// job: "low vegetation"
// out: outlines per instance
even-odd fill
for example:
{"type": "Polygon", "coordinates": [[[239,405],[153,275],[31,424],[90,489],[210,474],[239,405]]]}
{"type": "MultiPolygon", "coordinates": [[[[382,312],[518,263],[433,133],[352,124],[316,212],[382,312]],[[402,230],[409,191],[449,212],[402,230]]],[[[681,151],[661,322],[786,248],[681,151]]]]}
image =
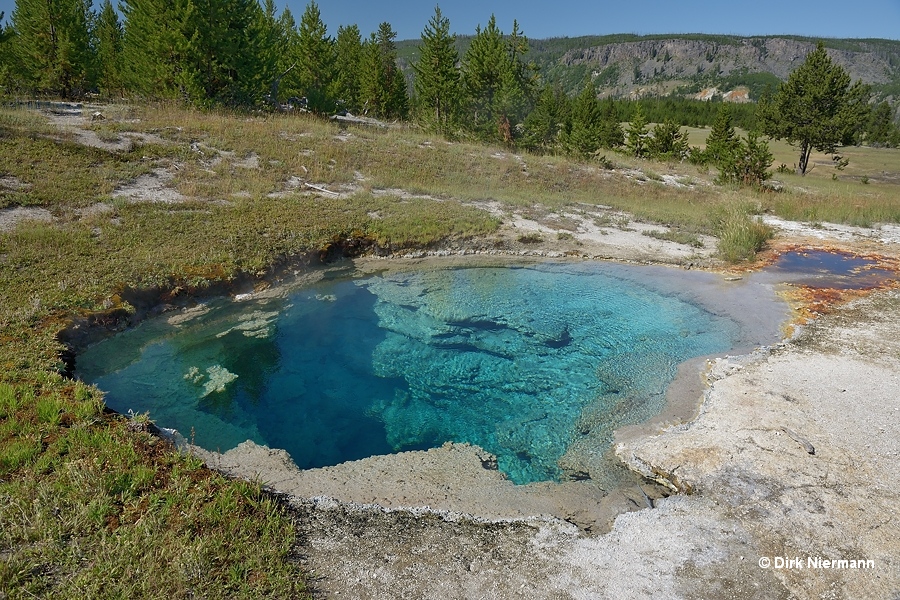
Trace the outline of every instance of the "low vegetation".
{"type": "Polygon", "coordinates": [[[287,513],[255,483],[230,481],[205,469],[197,459],[176,452],[147,430],[146,419],[129,420],[105,413],[98,391],[50,374],[42,380],[18,384],[0,383],[0,516],[3,560],[0,564],[0,593],[9,598],[85,598],[302,597],[305,587],[293,554],[293,526],[287,513]]]}
{"type": "Polygon", "coordinates": [[[721,209],[714,218],[715,230],[719,238],[718,251],[721,258],[729,262],[739,262],[753,258],[757,252],[763,249],[766,242],[774,236],[774,230],[752,214],[752,208],[738,206],[721,209]]]}

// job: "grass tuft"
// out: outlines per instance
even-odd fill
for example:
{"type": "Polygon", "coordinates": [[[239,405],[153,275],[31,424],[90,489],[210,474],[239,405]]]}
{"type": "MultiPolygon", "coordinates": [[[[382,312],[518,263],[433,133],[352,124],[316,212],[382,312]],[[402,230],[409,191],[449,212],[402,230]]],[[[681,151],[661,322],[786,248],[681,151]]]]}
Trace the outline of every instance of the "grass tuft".
{"type": "Polygon", "coordinates": [[[756,255],[774,235],[774,230],[769,226],[765,224],[746,207],[734,207],[721,211],[716,220],[716,229],[719,237],[718,254],[723,260],[733,263],[752,260],[756,255]]]}

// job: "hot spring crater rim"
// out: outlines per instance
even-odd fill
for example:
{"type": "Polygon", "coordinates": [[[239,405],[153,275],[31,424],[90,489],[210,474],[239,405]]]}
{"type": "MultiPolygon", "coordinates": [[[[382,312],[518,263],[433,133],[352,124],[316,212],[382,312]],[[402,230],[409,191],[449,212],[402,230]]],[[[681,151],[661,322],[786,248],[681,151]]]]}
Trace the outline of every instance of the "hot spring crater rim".
{"type": "Polygon", "coordinates": [[[375,455],[436,447],[448,441],[476,444],[497,456],[499,469],[517,483],[577,478],[610,479],[620,467],[608,452],[614,430],[652,418],[665,407],[666,390],[683,360],[778,342],[787,311],[768,283],[726,282],[720,275],[669,268],[589,262],[544,262],[498,266],[461,265],[390,268],[373,274],[327,269],[316,283],[285,287],[269,297],[245,300],[214,299],[188,312],[148,319],[132,329],[86,348],[77,358],[77,374],[107,392],[107,405],[120,412],[146,412],[162,427],[177,429],[202,448],[223,452],[248,439],[262,445],[286,450],[301,469],[328,466],[375,455]]]}

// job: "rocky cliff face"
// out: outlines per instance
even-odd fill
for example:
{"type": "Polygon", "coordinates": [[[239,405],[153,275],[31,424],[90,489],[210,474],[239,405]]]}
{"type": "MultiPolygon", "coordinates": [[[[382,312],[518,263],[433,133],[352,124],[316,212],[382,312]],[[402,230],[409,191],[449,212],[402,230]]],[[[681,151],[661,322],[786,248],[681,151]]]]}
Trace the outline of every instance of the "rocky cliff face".
{"type": "MultiPolygon", "coordinates": [[[[616,68],[604,80],[605,87],[628,87],[652,82],[671,81],[695,81],[705,76],[722,77],[738,74],[769,73],[783,80],[804,61],[807,54],[816,48],[814,42],[783,38],[735,38],[725,42],[685,39],[657,39],[615,43],[571,50],[561,57],[560,64],[567,66],[586,65],[597,75],[612,67],[616,68]]],[[[830,57],[854,78],[872,84],[883,84],[897,79],[900,74],[900,55],[870,43],[861,41],[853,44],[859,51],[828,49],[830,57]]]]}

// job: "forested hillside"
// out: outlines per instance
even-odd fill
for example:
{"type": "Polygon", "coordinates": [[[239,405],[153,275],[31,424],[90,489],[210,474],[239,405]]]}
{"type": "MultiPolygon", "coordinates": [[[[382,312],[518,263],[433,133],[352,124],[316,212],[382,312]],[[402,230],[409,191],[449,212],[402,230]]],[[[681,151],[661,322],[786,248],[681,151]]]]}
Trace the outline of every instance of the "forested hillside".
{"type": "MultiPolygon", "coordinates": [[[[748,88],[750,100],[757,100],[767,86],[777,86],[817,44],[817,39],[793,36],[769,36],[747,37],[701,34],[645,35],[620,34],[614,35],[529,40],[528,57],[544,80],[559,82],[568,93],[577,93],[587,75],[592,77],[601,96],[616,97],[677,94],[694,95],[705,89],[717,88],[719,93],[711,95],[721,100],[725,93],[740,87],[748,88]]],[[[875,96],[893,103],[900,101],[900,41],[880,39],[824,39],[825,46],[834,60],[850,73],[851,77],[872,85],[875,96]]],[[[408,65],[416,60],[420,40],[404,40],[397,43],[401,64],[408,65]]],[[[472,36],[458,36],[457,51],[464,53],[472,36]]]]}
{"type": "MultiPolygon", "coordinates": [[[[773,93],[816,47],[816,40],[792,37],[742,37],[714,35],[641,36],[627,35],[529,40],[515,20],[507,30],[491,16],[472,34],[458,37],[439,9],[423,29],[421,39],[401,42],[388,21],[365,38],[356,25],[343,25],[331,32],[313,1],[296,20],[288,9],[279,12],[273,0],[123,0],[115,8],[110,0],[95,5],[89,0],[18,0],[7,24],[0,32],[0,92],[9,97],[176,99],[201,107],[220,105],[267,110],[305,110],[326,116],[341,112],[389,120],[410,120],[449,136],[464,136],[543,151],[616,148],[625,142],[621,123],[633,121],[637,111],[651,123],[669,122],[683,126],[711,126],[723,99],[734,104],[729,116],[735,125],[750,130],[756,126],[755,104],[765,92],[773,93]],[[592,122],[587,146],[578,122],[592,122]]],[[[896,144],[896,107],[900,94],[900,42],[888,40],[824,40],[828,57],[854,80],[867,85],[869,110],[844,142],[896,144]]]]}

